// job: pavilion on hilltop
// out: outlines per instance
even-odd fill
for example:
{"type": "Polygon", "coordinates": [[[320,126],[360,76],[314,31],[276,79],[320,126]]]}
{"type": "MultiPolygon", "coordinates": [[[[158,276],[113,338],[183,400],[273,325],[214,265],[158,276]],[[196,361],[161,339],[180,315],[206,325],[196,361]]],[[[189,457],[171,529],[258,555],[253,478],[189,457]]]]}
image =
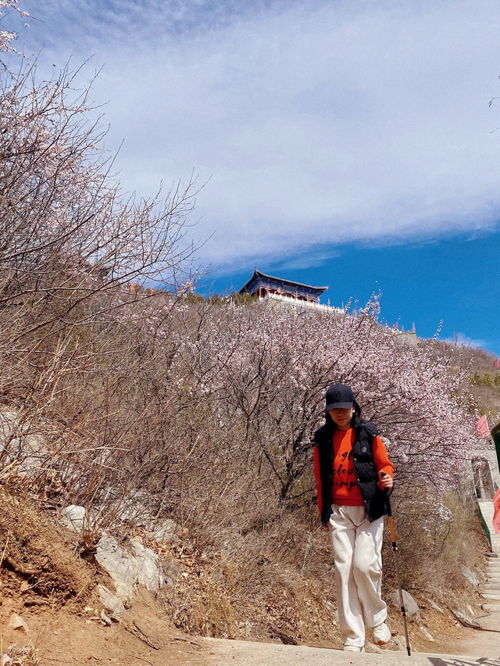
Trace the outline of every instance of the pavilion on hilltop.
{"type": "Polygon", "coordinates": [[[240,294],[248,294],[263,298],[275,295],[286,297],[305,302],[318,304],[321,294],[327,290],[328,286],[317,287],[296,282],[273,276],[267,275],[255,269],[254,273],[250,279],[240,290],[240,294]]]}

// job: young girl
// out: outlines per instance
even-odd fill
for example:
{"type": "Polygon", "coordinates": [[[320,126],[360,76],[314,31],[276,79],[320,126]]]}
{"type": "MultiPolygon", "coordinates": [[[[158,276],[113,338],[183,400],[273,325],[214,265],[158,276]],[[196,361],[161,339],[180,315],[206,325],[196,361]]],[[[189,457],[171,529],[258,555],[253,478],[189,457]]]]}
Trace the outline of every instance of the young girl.
{"type": "Polygon", "coordinates": [[[358,652],[364,650],[366,629],[371,630],[373,641],[380,646],[390,641],[391,633],[386,623],[388,607],[381,598],[383,523],[383,517],[386,513],[386,491],[392,490],[394,469],[378,431],[374,425],[361,419],[361,410],[349,385],[335,384],[326,391],[326,424],[315,432],[314,466],[317,489],[318,506],[323,524],[330,530],[333,548],[338,600],[339,625],[344,638],[344,650],[358,652]]]}

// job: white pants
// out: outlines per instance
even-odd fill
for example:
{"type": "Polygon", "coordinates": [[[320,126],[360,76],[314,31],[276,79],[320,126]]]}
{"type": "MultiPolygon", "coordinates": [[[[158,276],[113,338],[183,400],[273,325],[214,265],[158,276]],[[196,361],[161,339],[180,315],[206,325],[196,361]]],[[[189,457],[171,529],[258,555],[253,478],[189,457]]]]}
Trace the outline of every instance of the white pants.
{"type": "Polygon", "coordinates": [[[387,617],[387,606],[381,598],[382,563],[381,554],[384,523],[383,517],[372,522],[368,520],[364,507],[332,505],[333,513],[330,519],[331,533],[336,574],[337,600],[340,630],[343,635],[345,645],[365,646],[365,627],[371,628],[385,621],[387,617]]]}

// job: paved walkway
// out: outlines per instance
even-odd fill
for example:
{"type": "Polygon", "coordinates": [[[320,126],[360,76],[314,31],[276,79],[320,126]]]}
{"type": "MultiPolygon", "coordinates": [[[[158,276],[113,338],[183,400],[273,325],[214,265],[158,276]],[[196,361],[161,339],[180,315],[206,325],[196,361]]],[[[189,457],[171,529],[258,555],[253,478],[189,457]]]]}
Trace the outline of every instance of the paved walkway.
{"type": "Polygon", "coordinates": [[[226,666],[230,664],[237,666],[335,666],[349,664],[356,666],[404,666],[405,664],[427,666],[500,666],[500,640],[497,656],[489,657],[464,656],[454,655],[416,653],[409,657],[405,652],[386,651],[378,654],[366,653],[362,654],[348,653],[340,650],[264,643],[253,643],[242,641],[230,641],[222,639],[201,639],[207,649],[204,661],[209,666],[226,666]]]}

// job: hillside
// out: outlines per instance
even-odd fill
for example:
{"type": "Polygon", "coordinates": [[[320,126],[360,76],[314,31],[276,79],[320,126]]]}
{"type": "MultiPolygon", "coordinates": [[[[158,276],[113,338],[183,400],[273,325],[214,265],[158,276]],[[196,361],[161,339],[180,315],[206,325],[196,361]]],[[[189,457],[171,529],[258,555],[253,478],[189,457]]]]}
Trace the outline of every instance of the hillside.
{"type": "MultiPolygon", "coordinates": [[[[417,349],[399,345],[371,316],[336,319],[272,311],[254,304],[240,306],[172,301],[160,293],[156,299],[132,301],[128,321],[118,320],[109,336],[100,331],[97,340],[85,328],[85,343],[95,354],[91,376],[71,368],[72,350],[47,394],[46,382],[20,410],[19,396],[3,405],[4,460],[1,478],[4,510],[0,525],[2,556],[2,621],[6,624],[13,613],[23,616],[31,630],[25,641],[18,630],[4,628],[3,643],[32,644],[47,663],[78,663],[84,653],[98,664],[107,650],[121,664],[131,652],[154,664],[155,646],[197,661],[196,635],[338,647],[341,643],[335,619],[335,586],[331,575],[330,546],[317,522],[311,471],[310,433],[321,419],[323,383],[331,377],[355,378],[364,387],[364,403],[385,427],[401,480],[393,498],[399,529],[403,584],[420,606],[420,618],[409,625],[415,650],[449,651],[450,640],[465,635],[457,616],[470,623],[480,611],[476,579],[481,580],[487,546],[478,518],[465,465],[458,484],[449,487],[443,476],[435,490],[426,481],[429,469],[422,465],[421,441],[406,424],[419,415],[421,432],[433,437],[435,449],[449,445],[445,411],[460,409],[473,441],[473,426],[470,377],[486,372],[488,358],[476,351],[420,345],[417,349]],[[118,623],[103,625],[98,585],[109,579],[96,561],[96,547],[103,532],[136,539],[159,555],[168,583],[157,592],[141,593],[118,623]],[[71,503],[85,506],[90,518],[76,534],[61,525],[61,510],[71,503]],[[427,374],[432,396],[438,386],[447,387],[451,401],[421,413],[429,393],[420,394],[422,374],[427,374]],[[355,332],[357,343],[346,356],[337,352],[355,332]],[[316,349],[322,336],[332,340],[333,361],[328,359],[328,348],[316,349]],[[460,389],[458,404],[451,394],[450,377],[460,389]],[[173,533],[160,536],[158,530],[170,520],[173,533]],[[107,362],[109,348],[114,349],[114,365],[107,362]],[[122,337],[114,333],[125,326],[129,333],[122,337]],[[57,391],[57,411],[49,398],[57,391]],[[49,625],[56,634],[46,640],[49,625]],[[310,367],[298,358],[311,359],[310,367]]],[[[384,551],[386,597],[396,587],[390,549],[384,551]]],[[[401,619],[396,601],[390,608],[390,625],[402,635],[401,619]]],[[[482,386],[473,399],[496,401],[495,388],[482,386]]],[[[448,416],[451,428],[455,426],[456,411],[448,416]]]]}

